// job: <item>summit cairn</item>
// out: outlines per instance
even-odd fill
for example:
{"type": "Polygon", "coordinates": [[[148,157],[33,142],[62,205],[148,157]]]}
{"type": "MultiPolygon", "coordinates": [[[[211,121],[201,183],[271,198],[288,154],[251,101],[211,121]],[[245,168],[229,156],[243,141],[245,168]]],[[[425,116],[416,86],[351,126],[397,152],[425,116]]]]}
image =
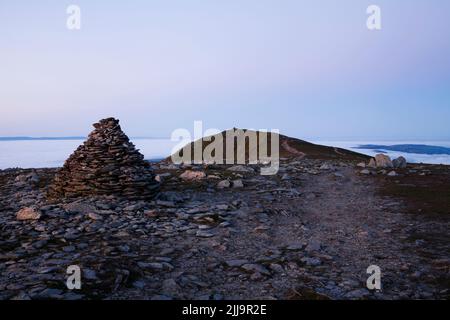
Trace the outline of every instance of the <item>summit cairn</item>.
{"type": "Polygon", "coordinates": [[[153,198],[158,191],[159,187],[148,162],[144,161],[144,157],[135,147],[121,129],[119,121],[113,118],[106,118],[94,124],[95,130],[89,134],[88,138],[66,161],[63,167],[57,173],[48,193],[50,198],[87,196],[96,195],[113,195],[122,196],[132,199],[146,199],[153,198]]]}

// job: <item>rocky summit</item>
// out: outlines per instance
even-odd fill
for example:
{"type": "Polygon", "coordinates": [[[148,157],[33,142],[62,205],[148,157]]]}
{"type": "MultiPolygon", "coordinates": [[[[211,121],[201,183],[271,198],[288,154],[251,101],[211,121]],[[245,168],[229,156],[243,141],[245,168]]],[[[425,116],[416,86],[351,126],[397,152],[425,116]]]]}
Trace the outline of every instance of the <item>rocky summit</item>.
{"type": "Polygon", "coordinates": [[[130,141],[119,125],[119,120],[112,118],[106,118],[94,124],[95,130],[91,132],[88,138],[66,161],[62,169],[58,171],[48,193],[50,198],[59,198],[63,197],[70,198],[89,195],[118,195],[133,199],[142,199],[153,198],[157,193],[159,186],[149,165],[141,154],[130,141]]]}

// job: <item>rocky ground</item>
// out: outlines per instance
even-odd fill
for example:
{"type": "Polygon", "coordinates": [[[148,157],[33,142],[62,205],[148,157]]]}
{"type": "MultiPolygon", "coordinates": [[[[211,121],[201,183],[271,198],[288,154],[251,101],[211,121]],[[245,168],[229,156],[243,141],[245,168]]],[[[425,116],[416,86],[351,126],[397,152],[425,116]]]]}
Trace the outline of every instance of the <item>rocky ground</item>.
{"type": "Polygon", "coordinates": [[[449,224],[450,202],[445,188],[450,184],[450,169],[445,166],[410,165],[389,175],[390,171],[358,167],[354,160],[283,159],[278,176],[261,176],[254,166],[196,166],[184,167],[163,163],[153,164],[163,188],[159,198],[153,201],[131,201],[108,196],[49,202],[45,196],[46,189],[55,173],[54,169],[21,170],[17,169],[0,171],[0,299],[308,299],[448,299],[450,284],[449,224]],[[367,267],[378,264],[382,271],[382,291],[372,293],[366,289],[367,267]],[[81,290],[67,290],[66,285],[66,267],[79,264],[83,273],[81,290]],[[434,190],[433,195],[421,198],[413,193],[420,188],[434,190]],[[17,213],[26,206],[32,208],[21,216],[19,221],[17,213]]]}

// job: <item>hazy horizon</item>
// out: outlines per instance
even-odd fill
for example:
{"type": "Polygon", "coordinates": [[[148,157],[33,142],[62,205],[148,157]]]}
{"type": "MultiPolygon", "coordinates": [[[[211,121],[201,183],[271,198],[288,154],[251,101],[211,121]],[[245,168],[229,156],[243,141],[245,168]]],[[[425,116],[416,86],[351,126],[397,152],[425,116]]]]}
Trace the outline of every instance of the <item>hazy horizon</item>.
{"type": "Polygon", "coordinates": [[[308,1],[238,0],[208,2],[196,0],[185,2],[177,0],[151,2],[134,0],[119,4],[102,0],[56,1],[48,0],[38,2],[0,1],[0,112],[0,137],[13,136],[49,137],[54,136],[86,136],[92,129],[92,123],[112,115],[121,120],[121,126],[130,137],[168,137],[177,127],[192,130],[194,120],[202,120],[205,128],[225,129],[234,127],[258,129],[280,129],[281,133],[301,139],[370,140],[450,140],[450,20],[448,16],[450,2],[399,0],[394,2],[385,0],[308,1]],[[366,28],[366,8],[373,3],[380,6],[382,14],[382,30],[371,31],[366,28]],[[81,31],[69,31],[66,27],[66,7],[76,3],[81,9],[81,31]]]}

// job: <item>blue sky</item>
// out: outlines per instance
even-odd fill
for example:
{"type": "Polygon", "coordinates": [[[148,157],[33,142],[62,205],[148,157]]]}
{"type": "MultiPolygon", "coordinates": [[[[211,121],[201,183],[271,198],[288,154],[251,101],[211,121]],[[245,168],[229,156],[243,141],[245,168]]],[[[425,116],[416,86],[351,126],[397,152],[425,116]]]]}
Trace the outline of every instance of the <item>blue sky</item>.
{"type": "Polygon", "coordinates": [[[101,0],[43,1],[0,0],[0,136],[44,136],[87,135],[94,121],[107,116],[117,116],[130,136],[167,136],[178,127],[193,129],[193,120],[203,120],[205,127],[224,129],[235,126],[258,129],[280,129],[282,133],[306,139],[450,139],[450,2],[439,0],[420,1],[408,0],[313,0],[225,0],[206,1],[202,0],[108,1],[101,0]],[[366,9],[371,3],[380,6],[382,15],[382,31],[369,31],[366,27],[366,9]],[[70,32],[66,27],[66,7],[71,4],[79,5],[82,13],[82,29],[70,32]]]}

